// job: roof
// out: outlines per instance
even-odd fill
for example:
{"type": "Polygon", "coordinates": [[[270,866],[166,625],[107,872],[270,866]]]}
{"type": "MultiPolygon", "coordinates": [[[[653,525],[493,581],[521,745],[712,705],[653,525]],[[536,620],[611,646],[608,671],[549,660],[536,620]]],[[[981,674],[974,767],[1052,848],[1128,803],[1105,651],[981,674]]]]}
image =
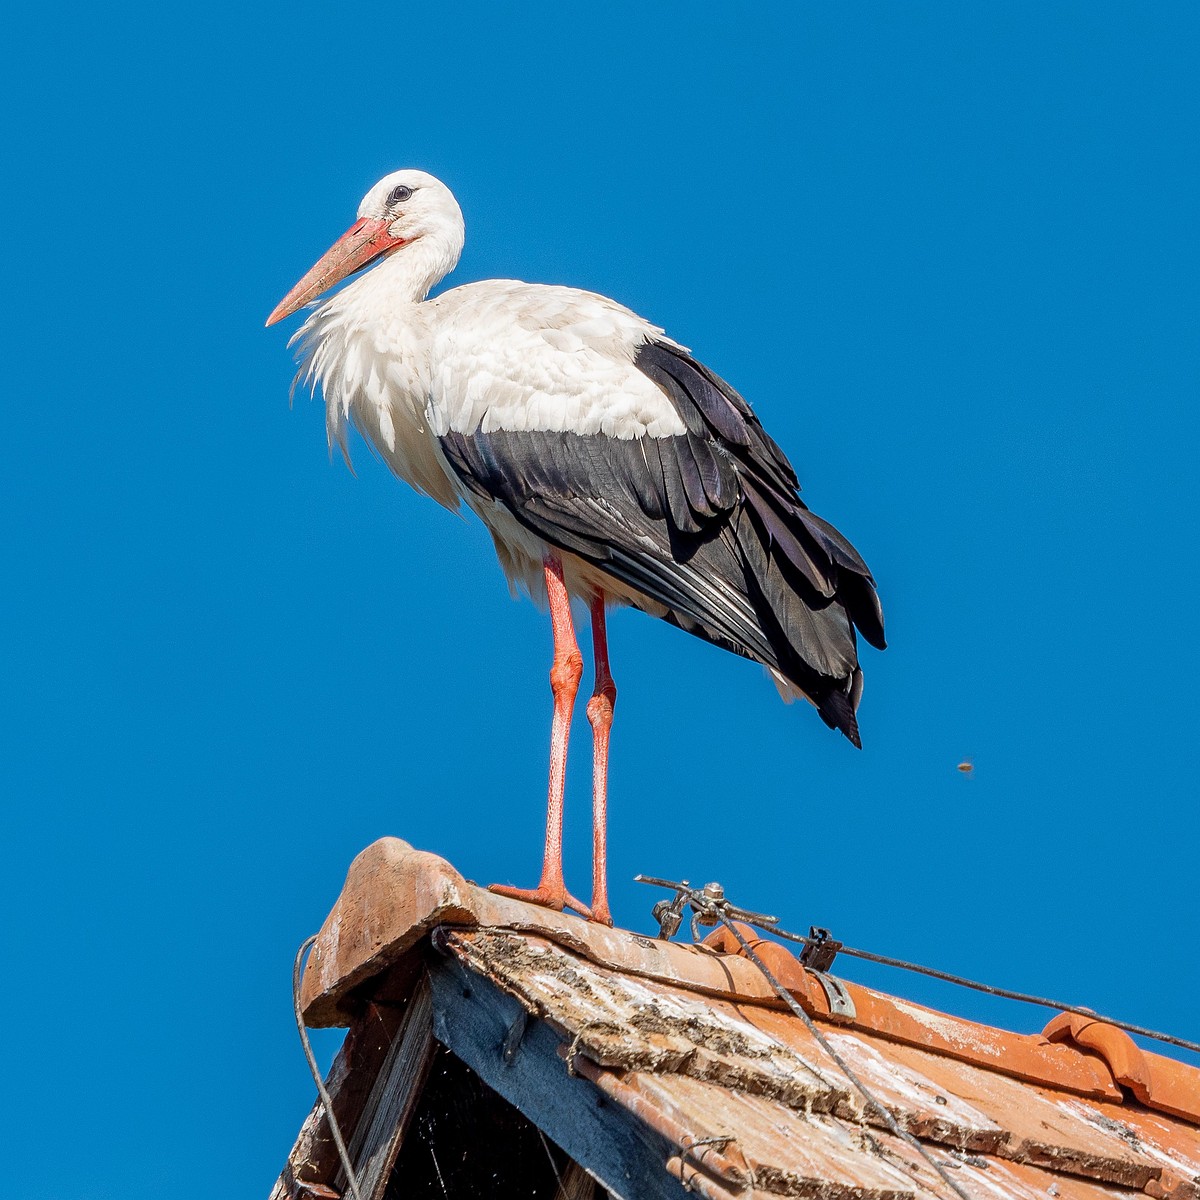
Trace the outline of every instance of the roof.
{"type": "MultiPolygon", "coordinates": [[[[725,929],[694,947],[603,927],[490,893],[467,882],[446,861],[387,838],[359,855],[314,947],[300,992],[305,1018],[312,1025],[352,1024],[382,1005],[405,1004],[428,980],[433,1036],[617,1196],[681,1195],[684,1188],[718,1200],[734,1195],[818,1197],[822,1200],[895,1200],[952,1195],[926,1160],[888,1128],[725,929]]],[[[1140,1192],[1157,1200],[1200,1200],[1200,1070],[1139,1048],[1122,1030],[1084,1017],[1061,1013],[1038,1036],[1013,1033],[945,1014],[845,981],[829,986],[781,945],[745,929],[755,949],[861,1081],[969,1196],[985,1200],[1107,1200],[1140,1192]]],[[[291,1196],[299,1179],[316,1177],[292,1153],[291,1196]]]]}

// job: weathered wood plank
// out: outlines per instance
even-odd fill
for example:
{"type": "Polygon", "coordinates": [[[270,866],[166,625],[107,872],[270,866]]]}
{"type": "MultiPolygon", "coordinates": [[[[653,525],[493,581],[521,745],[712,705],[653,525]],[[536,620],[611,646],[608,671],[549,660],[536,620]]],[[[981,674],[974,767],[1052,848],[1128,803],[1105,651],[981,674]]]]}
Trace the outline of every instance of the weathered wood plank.
{"type": "Polygon", "coordinates": [[[666,1172],[665,1163],[679,1151],[609,1100],[587,1080],[569,1075],[559,1054],[560,1038],[546,1022],[530,1017],[520,1002],[449,957],[434,964],[429,973],[433,991],[435,1036],[491,1087],[532,1121],[619,1200],[686,1200],[687,1190],[666,1172]],[[525,1024],[519,1040],[508,1035],[525,1024]]]}
{"type": "MultiPolygon", "coordinates": [[[[381,1200],[399,1150],[427,1078],[434,1051],[432,992],[427,977],[422,977],[417,983],[402,1020],[364,1106],[348,1148],[358,1178],[361,1200],[381,1200]]],[[[344,1194],[348,1186],[344,1171],[339,1168],[334,1186],[344,1194]]]]}
{"type": "MultiPolygon", "coordinates": [[[[334,1061],[326,1080],[337,1120],[344,1134],[355,1128],[360,1113],[392,1044],[401,1019],[400,1009],[372,1005],[350,1029],[334,1061]]],[[[318,1196],[327,1188],[340,1165],[323,1106],[318,1098],[302,1126],[290,1155],[270,1195],[270,1200],[299,1200],[318,1196]]]]}
{"type": "Polygon", "coordinates": [[[597,1188],[596,1181],[576,1162],[571,1159],[559,1179],[555,1200],[594,1200],[597,1188]]]}

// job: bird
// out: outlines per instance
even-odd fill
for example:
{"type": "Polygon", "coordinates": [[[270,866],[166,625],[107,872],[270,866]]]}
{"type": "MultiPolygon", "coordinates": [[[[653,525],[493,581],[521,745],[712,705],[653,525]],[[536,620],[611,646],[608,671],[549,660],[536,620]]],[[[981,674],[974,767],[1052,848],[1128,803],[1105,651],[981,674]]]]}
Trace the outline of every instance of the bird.
{"type": "Polygon", "coordinates": [[[330,454],[338,446],[349,464],[348,428],[354,426],[398,478],[454,511],[465,505],[487,526],[510,586],[548,607],[553,637],[551,749],[542,872],[534,889],[492,884],[492,891],[612,925],[607,885],[607,779],[616,689],[609,661],[606,614],[612,607],[631,606],[767,668],[784,698],[810,700],[824,723],[861,747],[857,716],[862,687],[856,632],[881,650],[887,644],[875,579],[850,541],[803,503],[795,470],[742,396],[660,328],[614,300],[576,288],[499,279],[466,283],[431,295],[458,263],[466,239],[463,214],[450,188],[429,173],[407,168],[384,176],[361,200],[356,220],[272,310],[268,327],[300,310],[352,275],[358,277],[314,307],[290,340],[299,366],[292,386],[323,393],[330,454]],[[593,730],[592,901],[585,905],[566,889],[562,860],[565,767],[573,709],[584,668],[572,617],[572,598],[589,610],[595,673],[586,713],[593,730]]]}

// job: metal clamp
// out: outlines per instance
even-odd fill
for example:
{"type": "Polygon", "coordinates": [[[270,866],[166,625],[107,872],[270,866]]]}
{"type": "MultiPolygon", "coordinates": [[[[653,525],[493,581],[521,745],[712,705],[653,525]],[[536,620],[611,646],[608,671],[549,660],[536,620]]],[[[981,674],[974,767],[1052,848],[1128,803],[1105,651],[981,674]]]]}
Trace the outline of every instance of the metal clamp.
{"type": "Polygon", "coordinates": [[[854,1019],[857,1015],[854,1003],[844,983],[828,973],[843,943],[833,938],[828,929],[810,925],[809,937],[799,956],[800,963],[812,972],[824,990],[831,1014],[847,1019],[854,1019]]]}
{"type": "Polygon", "coordinates": [[[837,954],[843,948],[843,943],[833,938],[829,930],[821,927],[810,926],[809,937],[798,958],[801,964],[818,972],[827,972],[832,965],[837,954]]]}
{"type": "Polygon", "coordinates": [[[683,916],[683,908],[686,901],[686,895],[680,890],[672,900],[660,900],[655,903],[652,910],[652,915],[659,925],[659,932],[657,936],[661,940],[670,940],[678,930],[682,922],[683,916]]]}

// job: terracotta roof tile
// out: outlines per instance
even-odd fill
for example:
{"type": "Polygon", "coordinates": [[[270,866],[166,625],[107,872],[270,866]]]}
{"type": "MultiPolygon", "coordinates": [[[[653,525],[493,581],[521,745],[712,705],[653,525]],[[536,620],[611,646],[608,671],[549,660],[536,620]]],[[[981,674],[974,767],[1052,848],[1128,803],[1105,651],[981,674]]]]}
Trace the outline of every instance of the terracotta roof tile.
{"type": "Polygon", "coordinates": [[[1118,1084],[1130,1090],[1137,1099],[1148,1106],[1200,1124],[1200,1073],[1185,1064],[1141,1049],[1126,1032],[1108,1024],[1076,1014],[1060,1013],[1047,1024],[1042,1034],[1049,1042],[1070,1044],[1094,1052],[1104,1060],[1118,1084]]]}
{"type": "MultiPolygon", "coordinates": [[[[947,1187],[913,1147],[894,1136],[799,1020],[782,1005],[757,968],[719,934],[700,947],[667,944],[497,897],[471,885],[441,860],[389,839],[360,854],[314,949],[302,990],[307,1019],[316,1025],[344,1022],[400,968],[403,980],[433,929],[440,927],[437,943],[460,967],[511,997],[554,1032],[566,1065],[678,1149],[664,1167],[713,1200],[744,1194],[803,1196],[831,1200],[947,1200],[947,1187]]],[[[833,1020],[823,987],[785,948],[748,931],[761,955],[879,1102],[936,1158],[974,1200],[1110,1200],[1140,1192],[1157,1200],[1200,1200],[1200,1071],[1147,1051],[1110,1026],[1071,1015],[1054,1019],[1041,1036],[1015,1034],[944,1014],[853,984],[846,985],[857,1011],[851,1020],[833,1020]]]]}
{"type": "MultiPolygon", "coordinates": [[[[1041,1037],[1017,1034],[965,1020],[843,981],[856,1006],[855,1026],[907,1044],[929,1048],[966,1062],[974,1062],[1030,1082],[1045,1083],[1091,1096],[1121,1099],[1110,1070],[1090,1056],[1067,1051],[1041,1037]]],[[[823,990],[783,945],[763,939],[749,927],[740,927],[755,951],[812,1016],[829,1016],[829,1007],[823,990]]],[[[706,944],[723,953],[738,956],[743,954],[740,944],[722,927],[706,940],[706,944]]]]}

